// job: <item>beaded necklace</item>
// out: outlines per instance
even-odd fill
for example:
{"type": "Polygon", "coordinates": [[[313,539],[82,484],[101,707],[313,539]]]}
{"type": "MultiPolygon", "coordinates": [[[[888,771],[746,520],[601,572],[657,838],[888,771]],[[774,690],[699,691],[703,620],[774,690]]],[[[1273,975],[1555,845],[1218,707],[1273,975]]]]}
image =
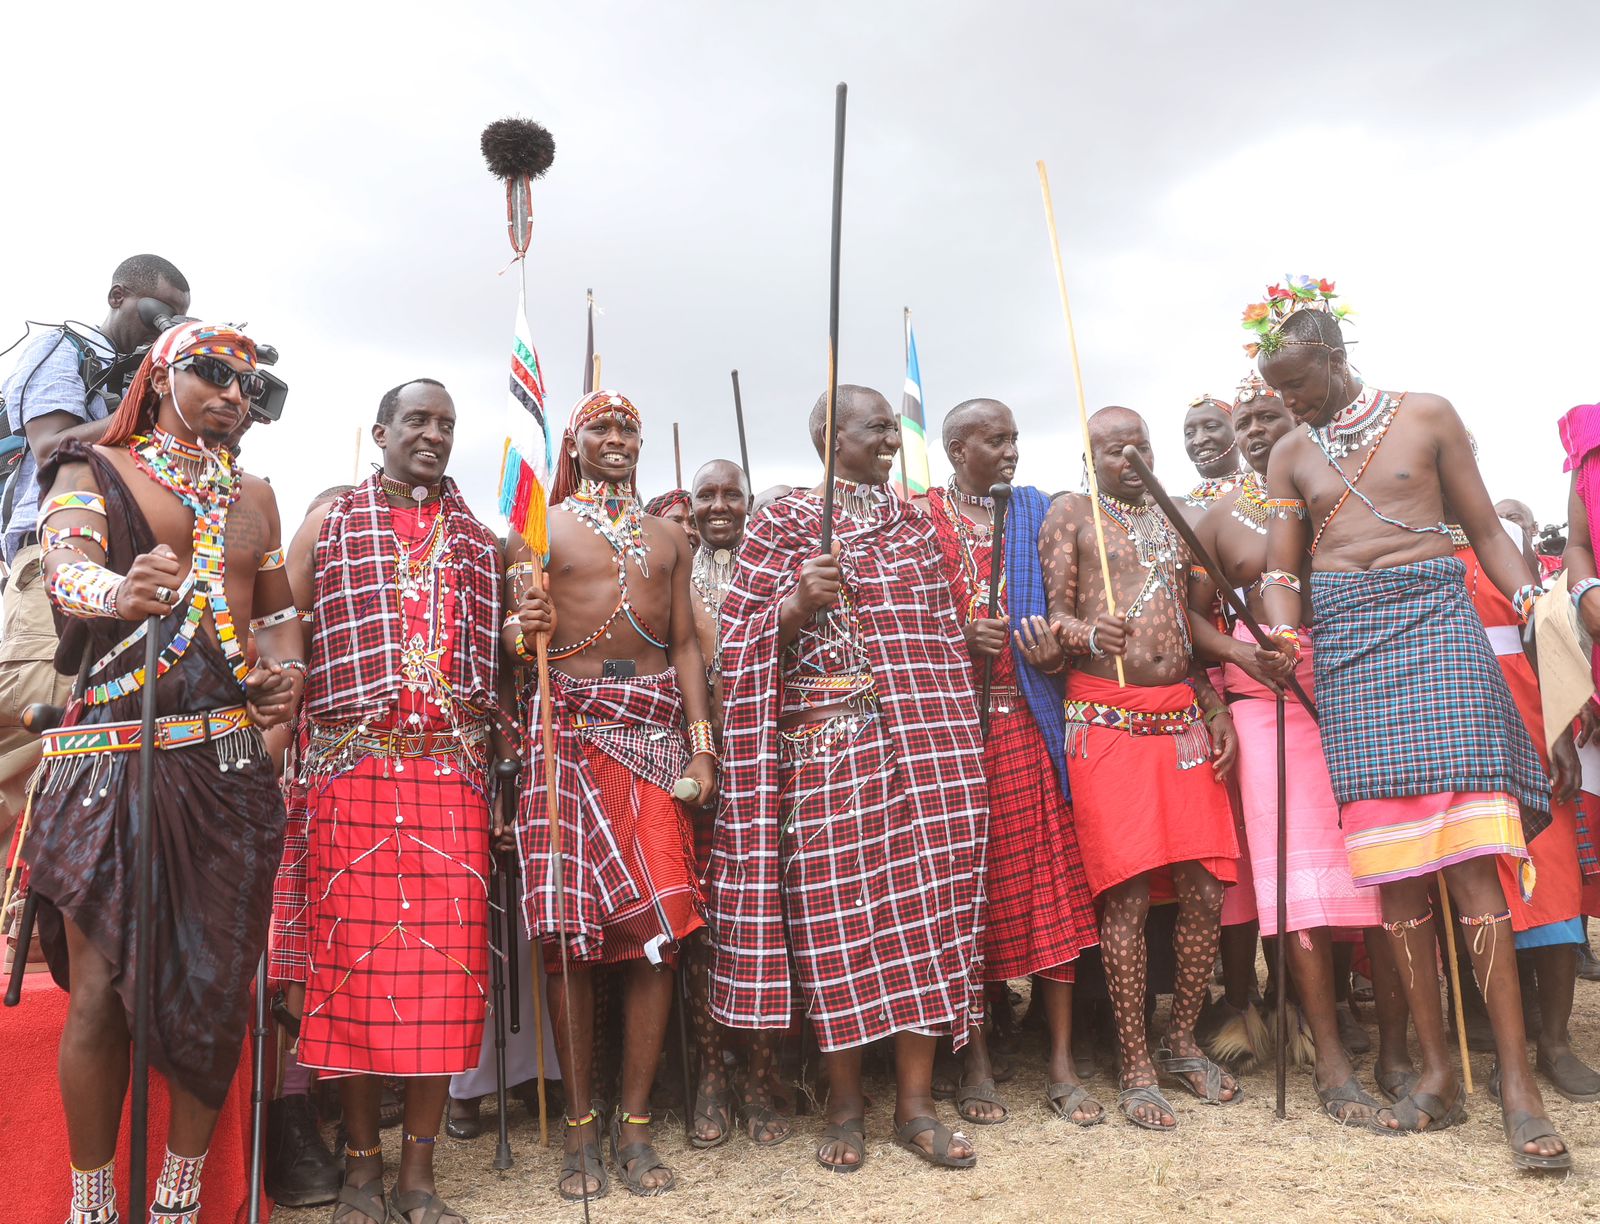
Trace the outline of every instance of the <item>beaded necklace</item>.
{"type": "Polygon", "coordinates": [[[1253,470],[1245,476],[1231,511],[1231,516],[1262,536],[1267,534],[1268,511],[1266,501],[1266,487],[1264,479],[1253,470]]]}
{"type": "Polygon", "coordinates": [[[625,558],[632,555],[644,577],[649,578],[648,554],[650,550],[646,542],[637,500],[631,491],[613,483],[583,478],[576,491],[565,499],[573,514],[591,530],[610,544],[614,552],[624,587],[626,582],[625,558]]]}
{"type": "Polygon", "coordinates": [[[1148,572],[1139,592],[1122,612],[1129,620],[1140,618],[1149,600],[1158,589],[1165,591],[1176,613],[1174,617],[1185,653],[1192,652],[1186,608],[1186,593],[1178,589],[1175,573],[1180,550],[1179,538],[1161,511],[1151,503],[1129,504],[1101,492],[1098,496],[1103,513],[1120,528],[1134,545],[1138,562],[1148,572]]]}
{"type": "Polygon", "coordinates": [[[695,552],[691,572],[691,585],[713,621],[714,658],[709,661],[711,670],[720,672],[722,652],[720,624],[720,611],[733,580],[735,550],[720,548],[713,549],[703,544],[695,552]]]}
{"type": "MultiPolygon", "coordinates": [[[[194,513],[191,570],[185,585],[189,590],[189,604],[184,619],[158,657],[156,679],[170,671],[190,647],[209,609],[223,654],[240,684],[250,669],[233,622],[225,591],[225,530],[228,510],[241,494],[228,451],[208,453],[158,428],[148,438],[136,436],[129,444],[130,457],[141,472],[174,495],[194,513]]],[[[147,679],[142,665],[114,679],[88,687],[83,700],[89,705],[98,705],[141,689],[147,679]]],[[[98,662],[97,671],[143,637],[147,627],[143,624],[98,662]]]]}
{"type": "Polygon", "coordinates": [[[993,510],[994,506],[994,500],[992,496],[977,494],[970,494],[961,488],[953,474],[947,483],[947,490],[953,502],[993,510]]]}
{"type": "Polygon", "coordinates": [[[442,485],[430,486],[420,484],[412,485],[389,476],[378,466],[374,465],[380,488],[384,493],[416,502],[419,507],[437,501],[442,495],[442,485]]]}
{"type": "Polygon", "coordinates": [[[1204,477],[1184,497],[1184,501],[1192,508],[1203,508],[1212,501],[1238,487],[1245,477],[1245,473],[1241,470],[1214,477],[1204,477]]]}
{"type": "MultiPolygon", "coordinates": [[[[988,605],[988,582],[981,577],[981,555],[992,551],[993,533],[992,525],[978,524],[966,515],[956,503],[952,492],[949,508],[949,516],[955,529],[960,547],[960,562],[969,592],[966,620],[971,621],[986,613],[988,605]]],[[[1006,574],[1002,558],[998,589],[997,616],[1006,616],[1006,574]]],[[[967,504],[975,504],[976,500],[967,495],[967,504]]],[[[992,499],[984,497],[983,501],[992,505],[992,499]]]]}
{"type": "Polygon", "coordinates": [[[1327,456],[1333,459],[1342,458],[1361,449],[1383,435],[1399,406],[1398,401],[1384,392],[1365,386],[1356,400],[1337,412],[1325,426],[1318,428],[1308,426],[1312,437],[1327,456]]]}

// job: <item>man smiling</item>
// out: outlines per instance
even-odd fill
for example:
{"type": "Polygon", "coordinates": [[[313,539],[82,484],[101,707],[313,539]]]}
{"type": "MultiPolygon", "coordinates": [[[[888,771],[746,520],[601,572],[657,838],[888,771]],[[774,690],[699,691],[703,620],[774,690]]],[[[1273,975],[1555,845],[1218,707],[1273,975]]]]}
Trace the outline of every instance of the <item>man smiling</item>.
{"type": "Polygon", "coordinates": [[[1201,395],[1192,401],[1185,416],[1183,430],[1185,451],[1203,479],[1182,500],[1192,510],[1202,510],[1215,499],[1237,488],[1244,477],[1232,416],[1232,404],[1208,395],[1201,395]]]}
{"type": "MultiPolygon", "coordinates": [[[[713,1015],[733,1028],[780,1029],[790,1022],[792,964],[824,1057],[830,1084],[828,1124],[816,1159],[831,1172],[854,1173],[866,1156],[861,1056],[865,1043],[893,1036],[896,1062],[895,1141],[927,1162],[968,1168],[977,1161],[969,1140],[936,1120],[931,1082],[936,1034],[951,1034],[959,1045],[982,1014],[978,900],[987,820],[981,750],[965,645],[942,573],[932,523],[887,489],[900,443],[898,416],[877,391],[842,384],[837,390],[833,550],[819,555],[824,488],[785,493],[751,519],[722,613],[728,791],[717,824],[708,879],[716,944],[711,986],[713,1015]]],[[[825,453],[826,396],[810,414],[811,440],[825,453]]]]}

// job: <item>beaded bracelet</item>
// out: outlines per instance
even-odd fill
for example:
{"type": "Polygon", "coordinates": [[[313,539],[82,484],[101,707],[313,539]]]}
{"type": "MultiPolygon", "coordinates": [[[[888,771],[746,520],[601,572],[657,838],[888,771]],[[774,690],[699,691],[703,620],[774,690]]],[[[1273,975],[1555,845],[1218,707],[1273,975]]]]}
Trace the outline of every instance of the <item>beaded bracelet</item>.
{"type": "Polygon", "coordinates": [[[1519,624],[1526,626],[1531,619],[1536,601],[1542,592],[1541,588],[1535,584],[1529,583],[1518,589],[1512,597],[1511,602],[1518,618],[1519,624]]]}
{"type": "Polygon", "coordinates": [[[1590,577],[1579,582],[1570,590],[1570,597],[1575,609],[1579,607],[1584,596],[1590,591],[1600,586],[1600,577],[1590,577]]]}
{"type": "Polygon", "coordinates": [[[308,676],[308,667],[303,659],[293,657],[289,658],[276,660],[277,666],[283,669],[295,670],[299,672],[303,678],[308,676]]]}
{"type": "Polygon", "coordinates": [[[1284,519],[1296,518],[1305,519],[1307,511],[1306,503],[1300,499],[1266,498],[1262,503],[1269,516],[1284,519]]]}
{"type": "Polygon", "coordinates": [[[249,625],[252,632],[258,632],[299,618],[300,614],[299,610],[295,605],[291,605],[278,611],[250,620],[249,625]]]}
{"type": "Polygon", "coordinates": [[[519,631],[513,643],[513,649],[518,658],[525,663],[532,663],[537,661],[537,654],[530,653],[527,648],[524,632],[519,631]]]}
{"type": "Polygon", "coordinates": [[[117,596],[126,580],[123,576],[87,559],[62,565],[56,568],[49,581],[48,593],[52,601],[63,614],[79,618],[117,617],[117,596]]]}
{"type": "Polygon", "coordinates": [[[692,756],[709,755],[716,759],[718,755],[715,746],[711,723],[707,720],[693,720],[688,725],[688,738],[692,756]]]}
{"type": "Polygon", "coordinates": [[[1268,639],[1280,639],[1288,642],[1291,646],[1291,652],[1297,659],[1300,652],[1301,642],[1298,632],[1294,627],[1284,624],[1271,626],[1267,631],[1268,639]]]}
{"type": "Polygon", "coordinates": [[[1291,572],[1279,570],[1269,570],[1262,573],[1258,586],[1264,593],[1267,588],[1274,586],[1279,586],[1297,594],[1301,593],[1301,583],[1297,575],[1291,572]]]}
{"type": "Polygon", "coordinates": [[[286,562],[285,550],[281,547],[270,550],[263,554],[258,567],[260,572],[268,572],[283,568],[286,562]]]}
{"type": "Polygon", "coordinates": [[[42,534],[46,553],[59,549],[71,551],[88,560],[93,560],[78,547],[69,542],[73,539],[79,538],[85,539],[99,546],[104,554],[108,549],[107,539],[104,534],[91,528],[78,526],[58,529],[45,527],[42,534]]]}
{"type": "Polygon", "coordinates": [[[1205,579],[1209,577],[1209,572],[1201,565],[1196,564],[1189,567],[1189,579],[1205,579]]]}

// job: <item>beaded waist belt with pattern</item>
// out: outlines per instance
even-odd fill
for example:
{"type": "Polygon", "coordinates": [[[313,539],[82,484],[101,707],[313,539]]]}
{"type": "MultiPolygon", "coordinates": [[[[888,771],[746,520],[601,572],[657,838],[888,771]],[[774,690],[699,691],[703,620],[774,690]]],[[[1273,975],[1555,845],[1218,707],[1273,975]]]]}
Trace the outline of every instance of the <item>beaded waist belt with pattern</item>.
{"type": "MultiPolygon", "coordinates": [[[[42,734],[43,756],[50,759],[82,756],[92,754],[137,751],[143,744],[143,722],[136,720],[55,728],[42,734]]],[[[155,725],[155,746],[159,751],[205,745],[251,726],[245,706],[231,706],[192,715],[177,715],[158,718],[155,725]]]]}
{"type": "Polygon", "coordinates": [[[809,708],[859,702],[864,705],[876,705],[876,693],[871,672],[824,675],[786,676],[783,681],[783,713],[792,713],[809,708]]]}
{"type": "Polygon", "coordinates": [[[396,758],[408,758],[455,754],[477,748],[489,738],[490,730],[487,723],[472,723],[460,731],[412,733],[364,729],[362,725],[312,725],[309,754],[319,757],[345,751],[366,755],[396,758]]]}
{"type": "Polygon", "coordinates": [[[1097,727],[1124,732],[1132,736],[1164,736],[1173,737],[1179,768],[1188,769],[1203,763],[1210,758],[1211,743],[1198,703],[1193,701],[1183,709],[1158,713],[1136,711],[1089,701],[1066,699],[1063,704],[1066,727],[1065,749],[1068,756],[1080,755],[1087,759],[1086,728],[1097,727]]]}

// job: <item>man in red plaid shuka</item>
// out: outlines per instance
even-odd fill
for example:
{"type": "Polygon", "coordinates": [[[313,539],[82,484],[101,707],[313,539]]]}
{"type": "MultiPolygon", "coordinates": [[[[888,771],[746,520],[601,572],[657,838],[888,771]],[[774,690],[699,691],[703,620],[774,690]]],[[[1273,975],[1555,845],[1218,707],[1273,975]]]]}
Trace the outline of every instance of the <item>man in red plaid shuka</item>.
{"type": "MultiPolygon", "coordinates": [[[[955,472],[947,488],[930,489],[924,504],[937,532],[944,577],[950,587],[977,679],[986,665],[992,669],[984,756],[988,774],[990,819],[987,853],[984,973],[989,983],[1033,976],[1045,1008],[1050,1037],[1046,1103],[1057,1115],[1087,1127],[1104,1119],[1104,1108],[1081,1086],[1071,1058],[1071,987],[1078,953],[1098,942],[1093,902],[1085,876],[1071,811],[1044,736],[1046,727],[1060,740],[1063,654],[1043,615],[1030,615],[1026,588],[1042,592],[1037,545],[1038,524],[1049,498],[1031,487],[1014,489],[1004,529],[996,615],[989,615],[989,596],[995,547],[993,485],[1012,482],[1018,458],[1016,422],[1009,408],[996,400],[976,399],[957,406],[943,420],[943,444],[955,472]],[[1019,563],[1031,566],[1035,581],[1024,586],[1012,572],[1019,563]],[[1046,703],[1042,723],[1029,708],[1035,699],[1046,703]]],[[[974,1027],[955,1101],[963,1119],[981,1124],[1005,1121],[1009,1110],[997,1095],[982,1030],[974,1027]]]]}
{"type": "Polygon", "coordinates": [[[448,1076],[477,1065],[487,1000],[490,818],[485,785],[492,744],[489,716],[497,693],[501,564],[498,540],[471,512],[446,474],[456,413],[443,386],[420,378],[385,393],[372,434],[385,459],[383,470],[313,514],[303,531],[319,531],[314,555],[294,558],[296,591],[313,591],[306,745],[300,765],[307,784],[306,927],[311,938],[298,1061],[326,1076],[339,1076],[347,1140],[345,1182],[339,1200],[348,1221],[384,1220],[386,1209],[379,1124],[381,1076],[406,1076],[400,1173],[386,1200],[394,1219],[459,1219],[436,1195],[432,1155],[448,1091],[448,1076]]]}
{"type": "MultiPolygon", "coordinates": [[[[536,661],[535,638],[547,638],[556,749],[557,799],[562,876],[555,880],[542,735],[537,724],[518,825],[525,889],[523,909],[529,935],[544,941],[549,1003],[570,1113],[591,1101],[594,1027],[594,968],[601,964],[624,964],[625,1034],[620,1098],[611,1128],[612,1150],[625,1185],[634,1195],[660,1195],[674,1187],[674,1176],[650,1142],[650,1094],[672,1001],[677,946],[703,924],[690,820],[672,792],[679,779],[690,780],[702,803],[715,797],[716,769],[705,668],[696,632],[690,593],[691,550],[687,536],[669,521],[640,513],[635,478],[642,433],[637,409],[616,391],[597,391],[579,400],[566,433],[550,498],[549,559],[540,589],[526,544],[514,537],[509,552],[511,589],[518,592],[516,616],[504,628],[504,646],[525,663],[536,661]]],[[[558,1193],[567,1200],[601,1196],[610,1184],[599,1154],[599,1118],[593,1108],[567,1120],[558,1193]]],[[[538,721],[540,701],[535,691],[528,707],[538,721]]]]}
{"type": "MultiPolygon", "coordinates": [[[[936,1121],[931,1082],[936,1034],[950,1034],[959,1047],[981,1015],[980,902],[987,809],[970,665],[943,576],[931,522],[886,488],[900,442],[897,415],[875,390],[840,386],[835,430],[834,551],[820,556],[821,492],[793,491],[771,502],[750,521],[722,613],[727,796],[715,830],[708,882],[716,947],[711,990],[714,1017],[733,1028],[782,1028],[791,1022],[791,959],[830,1074],[829,1123],[816,1157],[830,1171],[853,1172],[866,1156],[860,1047],[883,1036],[896,1038],[896,1141],[931,1163],[968,1168],[977,1160],[969,1140],[936,1121]]],[[[825,398],[811,412],[811,436],[821,454],[827,416],[825,398]]]]}

